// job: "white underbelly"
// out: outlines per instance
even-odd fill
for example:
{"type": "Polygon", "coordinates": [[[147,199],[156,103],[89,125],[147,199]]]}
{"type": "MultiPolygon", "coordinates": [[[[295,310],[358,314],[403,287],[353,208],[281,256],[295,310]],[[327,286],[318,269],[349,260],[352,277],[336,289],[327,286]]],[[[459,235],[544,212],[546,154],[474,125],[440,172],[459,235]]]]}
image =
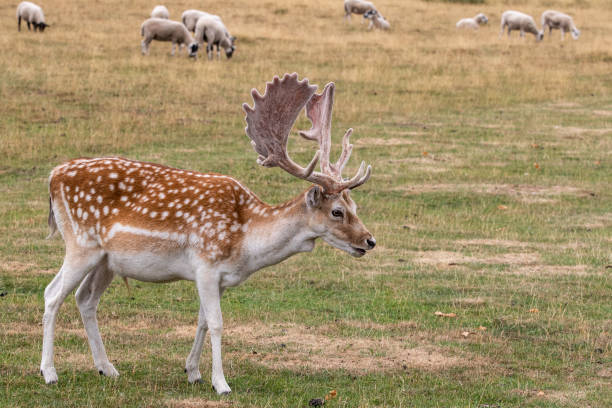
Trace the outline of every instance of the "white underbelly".
{"type": "Polygon", "coordinates": [[[195,271],[189,256],[185,251],[179,251],[172,253],[165,253],[162,255],[149,252],[143,253],[112,251],[108,253],[108,266],[114,273],[120,276],[147,282],[166,282],[178,280],[195,280],[195,271]]]}

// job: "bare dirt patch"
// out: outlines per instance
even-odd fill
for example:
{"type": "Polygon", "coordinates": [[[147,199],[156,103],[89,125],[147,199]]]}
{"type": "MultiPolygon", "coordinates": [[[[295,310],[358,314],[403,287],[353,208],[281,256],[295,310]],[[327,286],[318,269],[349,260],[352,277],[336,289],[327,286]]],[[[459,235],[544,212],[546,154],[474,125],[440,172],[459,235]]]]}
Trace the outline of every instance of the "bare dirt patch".
{"type": "Polygon", "coordinates": [[[526,397],[530,400],[548,400],[563,404],[564,406],[568,404],[584,401],[586,397],[586,392],[581,390],[568,391],[548,390],[514,390],[515,393],[526,397]]]}
{"type": "Polygon", "coordinates": [[[416,185],[400,186],[393,188],[393,191],[402,191],[411,194],[415,194],[435,192],[471,192],[481,194],[485,194],[506,195],[517,198],[524,202],[542,202],[542,200],[550,201],[545,197],[563,195],[586,196],[592,195],[592,193],[583,189],[571,186],[542,186],[511,184],[424,184],[422,185],[416,185]]]}
{"type": "Polygon", "coordinates": [[[342,320],[333,325],[323,326],[320,329],[322,333],[335,333],[339,325],[360,329],[362,330],[393,331],[397,330],[414,332],[417,327],[417,323],[410,321],[405,321],[387,324],[384,324],[370,321],[348,320],[342,320]]]}
{"type": "Polygon", "coordinates": [[[590,229],[599,228],[603,228],[607,227],[612,226],[612,213],[607,213],[600,216],[591,217],[582,225],[586,228],[592,228],[590,229]]]}
{"type": "Polygon", "coordinates": [[[255,348],[267,345],[277,345],[279,350],[269,353],[243,353],[241,358],[256,362],[272,368],[327,370],[342,369],[356,373],[399,370],[411,367],[429,370],[441,370],[459,366],[467,366],[471,364],[469,360],[458,357],[446,355],[430,346],[412,348],[404,341],[394,338],[374,339],[354,337],[348,338],[335,338],[327,337],[304,326],[286,324],[272,327],[239,326],[228,329],[228,334],[235,336],[255,348]]]}
{"type": "Polygon", "coordinates": [[[592,113],[599,116],[605,116],[607,117],[612,116],[612,110],[593,110],[592,113]]]}
{"type": "Polygon", "coordinates": [[[361,139],[356,139],[355,144],[359,146],[393,146],[406,145],[410,145],[416,143],[413,141],[408,139],[392,138],[387,139],[379,138],[359,138],[361,139]]]}
{"type": "Polygon", "coordinates": [[[487,302],[488,301],[480,297],[475,297],[477,298],[461,298],[455,299],[454,298],[453,303],[466,306],[481,306],[486,304],[487,302]]]}
{"type": "Polygon", "coordinates": [[[441,155],[439,156],[429,155],[425,157],[410,157],[395,159],[391,159],[387,162],[394,164],[399,164],[408,163],[412,165],[410,170],[436,173],[448,171],[448,167],[462,164],[462,161],[458,159],[441,155]]]}
{"type": "Polygon", "coordinates": [[[80,370],[83,371],[96,369],[93,361],[92,355],[88,353],[78,353],[71,350],[64,349],[60,346],[56,346],[55,356],[55,360],[63,367],[80,370]]]}
{"type": "Polygon", "coordinates": [[[589,128],[572,127],[554,126],[553,128],[562,136],[579,136],[585,134],[589,134],[602,135],[612,133],[612,128],[593,129],[589,128]]]}
{"type": "Polygon", "coordinates": [[[535,246],[530,243],[526,242],[508,240],[492,239],[466,239],[464,240],[458,240],[454,242],[460,245],[469,246],[473,245],[476,246],[492,246],[506,248],[523,248],[535,246]]]}
{"type": "Polygon", "coordinates": [[[483,162],[479,164],[482,167],[491,167],[502,168],[507,166],[509,164],[505,162],[483,162]]]}
{"type": "Polygon", "coordinates": [[[4,261],[2,266],[2,270],[9,274],[14,275],[53,275],[57,273],[59,269],[40,269],[36,264],[27,262],[11,261],[4,261]]]}
{"type": "MultiPolygon", "coordinates": [[[[394,371],[415,368],[427,370],[443,370],[455,367],[467,367],[475,364],[475,359],[449,355],[430,345],[411,347],[407,340],[394,337],[377,338],[353,337],[331,337],[324,334],[330,327],[313,328],[289,323],[285,324],[268,325],[264,323],[255,323],[236,326],[230,326],[224,329],[224,341],[240,344],[239,348],[244,351],[236,353],[238,359],[247,360],[274,369],[302,370],[307,369],[315,371],[343,369],[356,374],[367,372],[394,371]]],[[[364,328],[390,328],[372,323],[363,323],[364,328]]],[[[179,337],[183,337],[187,331],[181,328],[174,333],[179,337]]],[[[407,321],[406,330],[413,325],[407,321]]],[[[397,324],[398,329],[403,324],[397,324]]]]}
{"type": "Polygon", "coordinates": [[[534,252],[513,253],[473,256],[469,256],[458,252],[446,251],[420,251],[410,253],[414,263],[433,265],[457,265],[470,263],[493,264],[528,265],[539,263],[540,259],[539,254],[534,252]]]}
{"type": "Polygon", "coordinates": [[[531,265],[527,266],[524,266],[514,269],[509,270],[510,273],[520,275],[528,275],[532,276],[534,275],[561,276],[565,275],[576,276],[598,275],[601,273],[595,272],[589,272],[586,265],[575,265],[571,266],[553,265],[531,265]]]}
{"type": "Polygon", "coordinates": [[[228,408],[233,406],[230,402],[222,401],[217,401],[207,400],[199,398],[187,398],[189,399],[173,400],[173,399],[165,401],[166,406],[170,408],[228,408]]]}
{"type": "Polygon", "coordinates": [[[42,338],[42,325],[38,325],[21,322],[12,322],[9,324],[0,324],[0,330],[3,335],[12,336],[12,335],[21,336],[34,337],[38,337],[42,338]]]}
{"type": "Polygon", "coordinates": [[[558,102],[550,105],[553,107],[560,108],[577,108],[581,106],[577,103],[573,102],[558,102]]]}
{"type": "Polygon", "coordinates": [[[490,246],[504,248],[543,248],[548,249],[552,248],[569,249],[576,249],[585,247],[586,245],[576,242],[572,243],[556,244],[536,243],[510,240],[490,239],[479,238],[475,239],[470,239],[453,241],[456,243],[463,246],[490,246]]]}

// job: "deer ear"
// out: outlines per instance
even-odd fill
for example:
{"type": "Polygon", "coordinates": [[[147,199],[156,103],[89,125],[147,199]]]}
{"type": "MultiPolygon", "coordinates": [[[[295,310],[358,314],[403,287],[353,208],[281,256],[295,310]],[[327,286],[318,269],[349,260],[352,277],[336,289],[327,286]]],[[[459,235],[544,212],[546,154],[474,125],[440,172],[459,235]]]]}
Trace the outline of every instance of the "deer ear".
{"type": "Polygon", "coordinates": [[[320,207],[322,200],[322,191],[320,187],[318,186],[314,186],[307,192],[306,197],[306,203],[309,208],[316,208],[320,207]]]}

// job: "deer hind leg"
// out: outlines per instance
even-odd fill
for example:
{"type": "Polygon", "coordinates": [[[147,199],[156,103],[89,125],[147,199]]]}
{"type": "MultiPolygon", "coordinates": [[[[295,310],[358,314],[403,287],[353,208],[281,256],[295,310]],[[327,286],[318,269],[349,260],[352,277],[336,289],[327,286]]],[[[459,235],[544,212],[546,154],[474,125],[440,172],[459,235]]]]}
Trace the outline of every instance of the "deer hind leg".
{"type": "MultiPolygon", "coordinates": [[[[221,295],[223,291],[217,280],[205,278],[197,281],[197,286],[201,304],[203,306],[207,324],[210,334],[212,353],[212,385],[218,394],[228,394],[232,391],[225,379],[222,366],[221,343],[223,324],[220,302],[221,295]]],[[[206,274],[206,272],[198,274],[201,276],[206,274]]]]}
{"type": "Polygon", "coordinates": [[[202,383],[201,376],[199,369],[199,363],[205,337],[208,327],[205,311],[203,306],[201,303],[199,311],[198,322],[195,339],[190,353],[186,360],[185,371],[187,374],[189,383],[202,383]]]}
{"type": "Polygon", "coordinates": [[[77,290],[76,295],[76,302],[80,312],[87,334],[90,347],[95,365],[101,375],[112,377],[116,377],[120,374],[109,361],[100,335],[96,313],[100,298],[102,294],[112,281],[114,276],[113,272],[109,270],[105,260],[97,266],[83,281],[77,290]]]}
{"type": "Polygon", "coordinates": [[[41,366],[40,365],[41,372],[47,384],[57,383],[58,379],[56,371],[54,367],[54,337],[57,314],[59,309],[66,297],[83,279],[87,274],[99,264],[103,257],[102,251],[81,252],[81,253],[68,250],[62,266],[59,272],[46,288],[44,293],[45,305],[45,311],[43,317],[43,340],[41,366]]]}

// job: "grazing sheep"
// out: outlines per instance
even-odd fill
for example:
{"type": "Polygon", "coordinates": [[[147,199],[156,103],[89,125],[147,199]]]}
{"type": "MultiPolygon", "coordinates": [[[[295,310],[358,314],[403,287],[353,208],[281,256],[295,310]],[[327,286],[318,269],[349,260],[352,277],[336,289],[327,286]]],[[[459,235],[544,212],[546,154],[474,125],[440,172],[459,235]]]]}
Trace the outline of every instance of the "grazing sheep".
{"type": "Polygon", "coordinates": [[[156,5],[158,6],[155,6],[151,13],[151,17],[154,18],[158,18],[169,19],[169,12],[167,8],[165,6],[161,5],[156,5]]]}
{"type": "Polygon", "coordinates": [[[549,38],[552,34],[552,29],[560,29],[561,33],[561,40],[564,40],[564,36],[566,32],[571,32],[572,37],[576,40],[580,37],[580,32],[574,25],[572,17],[563,13],[556,11],[552,10],[548,10],[543,12],[541,18],[542,30],[545,31],[547,26],[549,29],[549,38]]]}
{"type": "Polygon", "coordinates": [[[345,17],[346,21],[351,19],[351,14],[358,14],[363,15],[370,11],[376,11],[375,6],[371,2],[360,0],[345,0],[344,3],[345,17]]]}
{"type": "Polygon", "coordinates": [[[195,30],[195,37],[199,45],[202,46],[203,42],[207,42],[207,46],[206,48],[209,59],[212,59],[213,47],[217,45],[217,56],[220,60],[220,46],[224,49],[227,59],[231,58],[235,49],[234,43],[235,37],[231,36],[220,18],[216,16],[203,16],[198,19],[195,30]]]}
{"type": "Polygon", "coordinates": [[[179,22],[157,18],[149,18],[141,25],[141,34],[144,38],[142,42],[142,55],[148,55],[149,46],[152,40],[163,41],[168,41],[172,42],[172,50],[171,55],[175,55],[175,46],[179,43],[179,53],[182,46],[187,46],[189,51],[189,57],[196,57],[199,46],[192,36],[183,24],[179,22]]]}
{"type": "Polygon", "coordinates": [[[182,21],[186,28],[191,32],[195,32],[197,21],[202,17],[212,17],[216,18],[220,20],[219,16],[198,10],[191,9],[183,12],[182,15],[182,21]]]}
{"type": "Polygon", "coordinates": [[[374,27],[380,29],[387,30],[391,27],[389,23],[377,10],[370,10],[364,14],[364,18],[369,19],[370,23],[367,29],[371,29],[374,27]]]}
{"type": "Polygon", "coordinates": [[[472,18],[465,18],[460,20],[456,23],[456,27],[459,28],[478,30],[480,25],[484,25],[488,23],[488,19],[483,13],[479,13],[479,14],[472,18]]]}
{"type": "Polygon", "coordinates": [[[27,24],[29,30],[31,30],[31,25],[33,25],[35,31],[39,30],[43,32],[45,28],[50,25],[46,24],[43,11],[41,7],[33,3],[26,1],[19,3],[17,10],[16,15],[18,22],[18,32],[21,28],[21,20],[23,19],[27,24]]]}
{"type": "Polygon", "coordinates": [[[524,37],[526,31],[536,36],[536,41],[541,41],[543,37],[543,31],[537,29],[536,23],[532,17],[526,14],[516,11],[506,11],[502,14],[500,36],[501,37],[506,26],[508,27],[508,37],[513,29],[520,30],[520,36],[524,37]]]}

